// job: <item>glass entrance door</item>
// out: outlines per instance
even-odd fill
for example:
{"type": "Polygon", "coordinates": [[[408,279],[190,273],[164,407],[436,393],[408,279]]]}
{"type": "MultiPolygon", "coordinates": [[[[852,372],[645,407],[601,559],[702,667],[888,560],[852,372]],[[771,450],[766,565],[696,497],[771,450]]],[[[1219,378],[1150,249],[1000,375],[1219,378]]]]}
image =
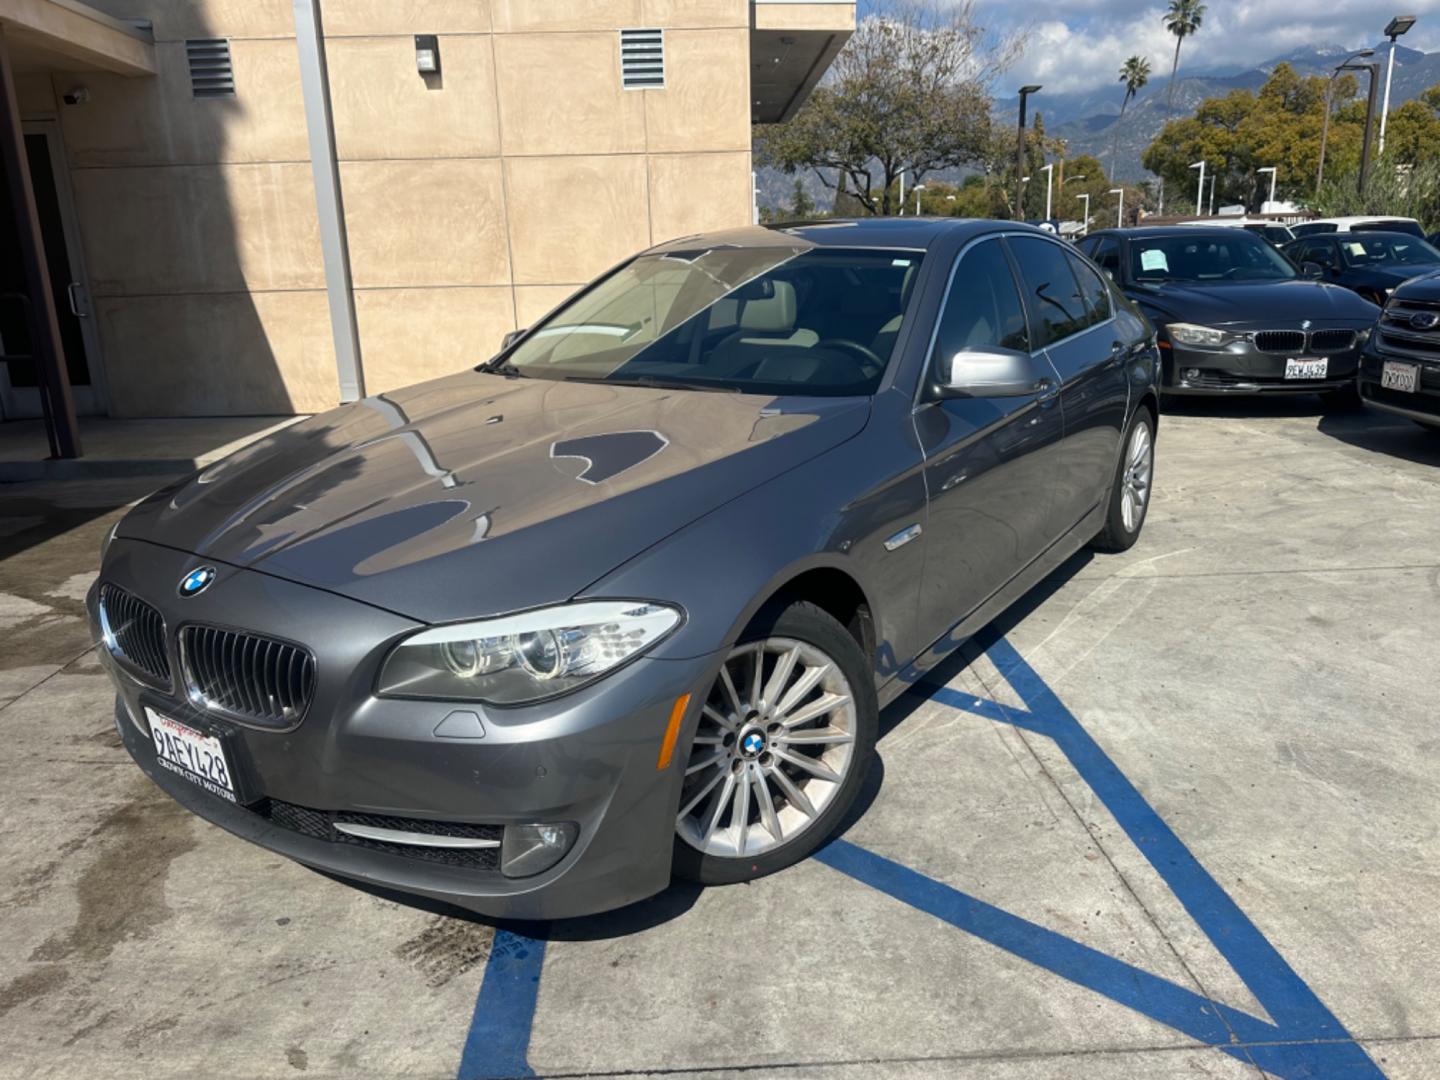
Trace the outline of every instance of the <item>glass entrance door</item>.
{"type": "MultiPolygon", "coordinates": [[[[77,414],[103,413],[103,397],[97,384],[98,342],[90,299],[83,272],[83,262],[57,122],[47,121],[24,124],[24,137],[61,338],[77,414]]],[[[0,419],[15,419],[42,416],[30,330],[28,297],[8,186],[0,174],[0,288],[0,405],[0,419]]]]}

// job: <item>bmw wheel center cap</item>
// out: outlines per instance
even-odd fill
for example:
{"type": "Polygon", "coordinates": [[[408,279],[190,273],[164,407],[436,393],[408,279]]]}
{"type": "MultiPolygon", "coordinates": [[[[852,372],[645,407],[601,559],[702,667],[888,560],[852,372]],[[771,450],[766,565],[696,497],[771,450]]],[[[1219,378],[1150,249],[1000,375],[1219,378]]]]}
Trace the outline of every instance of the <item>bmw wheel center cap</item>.
{"type": "Polygon", "coordinates": [[[183,597],[193,597],[206,590],[216,577],[216,569],[211,566],[201,566],[190,571],[181,581],[178,588],[179,594],[183,597]]]}
{"type": "Polygon", "coordinates": [[[752,730],[741,737],[741,750],[744,755],[751,758],[758,757],[766,747],[766,739],[763,733],[758,730],[752,730]]]}

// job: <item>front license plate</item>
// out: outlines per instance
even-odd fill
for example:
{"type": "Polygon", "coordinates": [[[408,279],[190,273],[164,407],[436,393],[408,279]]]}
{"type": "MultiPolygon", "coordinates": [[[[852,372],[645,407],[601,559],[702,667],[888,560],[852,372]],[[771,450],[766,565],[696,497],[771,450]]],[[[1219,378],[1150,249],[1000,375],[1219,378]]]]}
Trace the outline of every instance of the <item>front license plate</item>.
{"type": "Polygon", "coordinates": [[[1383,365],[1381,375],[1381,388],[1410,393],[1418,392],[1419,366],[1391,361],[1386,361],[1383,365]]]}
{"type": "Polygon", "coordinates": [[[1288,358],[1286,362],[1284,376],[1285,380],[1300,379],[1322,379],[1326,377],[1328,366],[1328,358],[1288,358]]]}
{"type": "Polygon", "coordinates": [[[197,784],[213,794],[233,802],[237,802],[231,771],[219,739],[182,724],[147,707],[146,713],[159,765],[197,784]]]}

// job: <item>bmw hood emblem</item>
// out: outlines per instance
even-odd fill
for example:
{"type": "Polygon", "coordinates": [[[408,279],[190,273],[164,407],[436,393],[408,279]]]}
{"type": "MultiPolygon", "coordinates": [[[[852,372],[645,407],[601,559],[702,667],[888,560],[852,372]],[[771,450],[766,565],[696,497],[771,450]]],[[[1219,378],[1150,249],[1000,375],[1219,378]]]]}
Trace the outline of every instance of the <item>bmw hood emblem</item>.
{"type": "Polygon", "coordinates": [[[182,597],[193,597],[206,590],[216,577],[216,569],[211,566],[201,566],[192,570],[180,581],[178,589],[179,593],[182,597]]]}

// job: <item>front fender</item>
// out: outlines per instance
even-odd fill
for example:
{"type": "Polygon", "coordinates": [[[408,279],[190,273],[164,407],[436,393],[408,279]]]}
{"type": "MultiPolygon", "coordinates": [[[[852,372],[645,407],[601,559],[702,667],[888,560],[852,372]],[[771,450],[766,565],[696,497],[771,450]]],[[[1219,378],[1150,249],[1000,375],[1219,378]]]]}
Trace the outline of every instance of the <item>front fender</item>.
{"type": "Polygon", "coordinates": [[[924,566],[924,537],[889,552],[883,542],[908,526],[925,523],[926,505],[922,457],[910,418],[909,398],[893,391],[878,398],[874,417],[863,433],[801,467],[767,481],[679,531],[591,585],[581,595],[648,597],[681,604],[688,616],[684,628],[654,650],[657,657],[690,658],[722,650],[734,642],[764,603],[800,574],[823,568],[838,570],[852,578],[866,597],[876,630],[876,681],[883,681],[918,651],[915,614],[924,566]]]}

